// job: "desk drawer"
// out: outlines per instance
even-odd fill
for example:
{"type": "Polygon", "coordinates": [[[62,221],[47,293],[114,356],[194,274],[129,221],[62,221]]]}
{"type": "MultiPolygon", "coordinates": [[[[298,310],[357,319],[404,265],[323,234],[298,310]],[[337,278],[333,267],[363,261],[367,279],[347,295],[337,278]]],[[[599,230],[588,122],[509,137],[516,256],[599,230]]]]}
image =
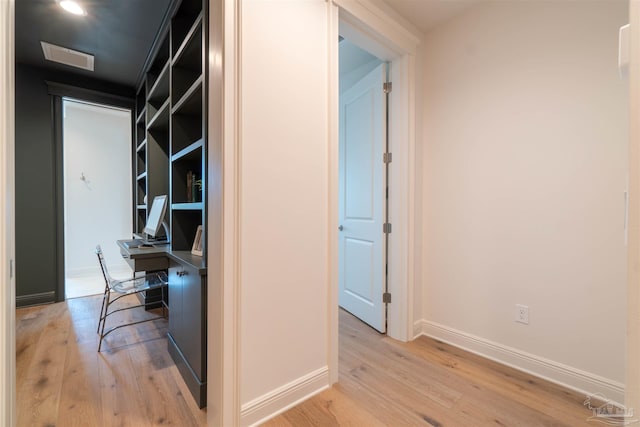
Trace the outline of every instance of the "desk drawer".
{"type": "Polygon", "coordinates": [[[141,259],[139,258],[134,260],[134,271],[148,271],[165,270],[169,268],[169,260],[164,256],[160,257],[141,259]]]}
{"type": "Polygon", "coordinates": [[[134,272],[145,271],[165,270],[169,268],[169,261],[165,253],[158,253],[151,257],[146,258],[132,257],[130,253],[123,249],[121,249],[121,257],[127,262],[134,272]]]}

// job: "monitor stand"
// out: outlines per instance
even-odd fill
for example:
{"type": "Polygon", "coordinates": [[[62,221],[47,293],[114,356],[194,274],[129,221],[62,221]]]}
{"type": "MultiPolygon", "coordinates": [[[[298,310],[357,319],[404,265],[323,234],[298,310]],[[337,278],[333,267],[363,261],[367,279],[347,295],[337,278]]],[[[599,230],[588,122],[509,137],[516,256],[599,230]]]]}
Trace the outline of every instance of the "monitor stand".
{"type": "Polygon", "coordinates": [[[161,235],[156,237],[152,237],[148,235],[145,236],[144,241],[145,244],[156,245],[164,244],[168,244],[169,242],[169,229],[168,225],[165,220],[164,222],[163,220],[162,224],[164,231],[164,236],[161,235]]]}

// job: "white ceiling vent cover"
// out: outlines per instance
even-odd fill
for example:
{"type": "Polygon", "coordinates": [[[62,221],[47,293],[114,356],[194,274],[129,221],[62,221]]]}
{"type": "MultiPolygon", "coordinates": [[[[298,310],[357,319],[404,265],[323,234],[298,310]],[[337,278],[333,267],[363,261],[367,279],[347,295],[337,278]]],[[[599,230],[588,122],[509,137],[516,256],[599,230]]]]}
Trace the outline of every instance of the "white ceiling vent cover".
{"type": "Polygon", "coordinates": [[[84,53],[45,42],[41,41],[41,43],[45,59],[56,62],[75,67],[91,71],[94,71],[94,56],[89,54],[84,53]]]}

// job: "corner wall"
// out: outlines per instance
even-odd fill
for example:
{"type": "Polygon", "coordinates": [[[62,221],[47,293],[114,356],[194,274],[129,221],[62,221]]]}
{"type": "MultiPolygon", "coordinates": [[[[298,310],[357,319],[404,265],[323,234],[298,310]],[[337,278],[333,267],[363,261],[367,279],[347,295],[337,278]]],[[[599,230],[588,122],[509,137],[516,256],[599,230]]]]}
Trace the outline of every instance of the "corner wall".
{"type": "Polygon", "coordinates": [[[627,155],[628,143],[627,82],[617,77],[618,28],[628,22],[628,2],[593,1],[589,2],[483,2],[428,34],[422,48],[423,155],[422,321],[416,324],[416,330],[587,392],[601,392],[622,402],[624,374],[626,249],[624,242],[624,193],[627,188],[627,155]],[[515,323],[515,304],[529,305],[530,325],[515,323]]]}
{"type": "Polygon", "coordinates": [[[240,129],[238,186],[239,190],[239,235],[240,351],[240,397],[242,425],[251,425],[328,386],[329,263],[328,158],[329,153],[328,58],[329,4],[323,0],[289,1],[244,0],[241,4],[240,129]]]}

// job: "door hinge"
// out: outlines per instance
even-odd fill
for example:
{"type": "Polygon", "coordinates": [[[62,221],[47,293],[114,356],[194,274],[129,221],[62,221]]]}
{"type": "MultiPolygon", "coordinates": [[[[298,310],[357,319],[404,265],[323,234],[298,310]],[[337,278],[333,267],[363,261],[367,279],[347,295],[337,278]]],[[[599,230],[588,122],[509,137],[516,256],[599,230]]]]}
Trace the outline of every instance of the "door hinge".
{"type": "Polygon", "coordinates": [[[386,95],[387,94],[391,92],[392,92],[392,82],[387,82],[383,83],[383,91],[386,95]]]}
{"type": "Polygon", "coordinates": [[[391,303],[391,293],[387,292],[383,293],[383,303],[391,303]]]}
{"type": "Polygon", "coordinates": [[[13,277],[13,259],[10,259],[9,268],[9,278],[12,279],[13,277]]]}
{"type": "Polygon", "coordinates": [[[383,226],[383,233],[386,234],[390,234],[392,231],[392,227],[391,223],[384,223],[383,226]]]}
{"type": "Polygon", "coordinates": [[[388,164],[392,162],[392,153],[388,152],[383,154],[383,162],[386,164],[388,164]]]}

